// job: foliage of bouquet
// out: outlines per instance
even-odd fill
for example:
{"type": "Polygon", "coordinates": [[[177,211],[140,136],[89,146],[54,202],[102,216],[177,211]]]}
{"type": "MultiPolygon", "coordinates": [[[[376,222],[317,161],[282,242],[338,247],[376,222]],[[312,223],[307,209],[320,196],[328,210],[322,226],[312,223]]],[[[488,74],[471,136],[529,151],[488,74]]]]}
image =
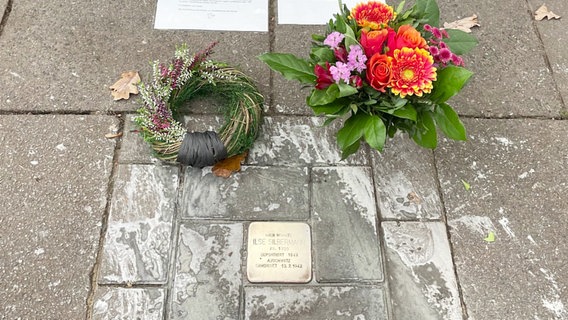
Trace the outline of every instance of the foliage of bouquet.
{"type": "Polygon", "coordinates": [[[437,144],[437,127],[448,137],[457,140],[466,140],[465,129],[457,114],[446,101],[461,90],[473,73],[465,69],[461,56],[477,44],[476,39],[463,31],[439,28],[439,9],[435,0],[416,0],[415,5],[405,10],[403,1],[396,9],[381,2],[371,1],[359,4],[350,10],[339,1],[341,11],[330,21],[325,35],[312,35],[313,43],[309,59],[303,59],[287,53],[267,53],[258,57],[286,78],[314,86],[307,98],[307,103],[317,115],[323,114],[328,117],[326,124],[338,118],[346,118],[341,129],[337,133],[337,141],[344,158],[357,151],[362,140],[375,149],[381,151],[388,137],[393,137],[397,130],[405,131],[418,145],[429,148],[435,148],[437,144]]]}

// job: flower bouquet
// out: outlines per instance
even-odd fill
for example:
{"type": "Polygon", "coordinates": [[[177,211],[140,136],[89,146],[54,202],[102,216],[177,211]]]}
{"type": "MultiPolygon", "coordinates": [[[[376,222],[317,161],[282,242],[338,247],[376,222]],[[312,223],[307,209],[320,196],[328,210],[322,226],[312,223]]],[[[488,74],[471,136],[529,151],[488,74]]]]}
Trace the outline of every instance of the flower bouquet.
{"type": "Polygon", "coordinates": [[[327,116],[326,125],[338,118],[345,119],[342,127],[337,133],[337,140],[343,159],[356,152],[363,139],[370,147],[381,151],[388,136],[392,138],[398,130],[405,131],[418,145],[429,148],[435,148],[437,144],[437,127],[451,139],[466,140],[466,131],[457,114],[446,102],[461,90],[473,73],[465,69],[461,56],[477,44],[476,39],[464,31],[439,28],[439,9],[435,0],[417,0],[414,6],[405,10],[404,1],[396,9],[381,2],[371,1],[359,4],[350,10],[339,1],[340,12],[330,21],[325,35],[312,35],[313,42],[309,59],[303,59],[287,53],[267,53],[258,57],[289,80],[295,80],[314,87],[307,98],[307,103],[315,113],[327,116]]]}

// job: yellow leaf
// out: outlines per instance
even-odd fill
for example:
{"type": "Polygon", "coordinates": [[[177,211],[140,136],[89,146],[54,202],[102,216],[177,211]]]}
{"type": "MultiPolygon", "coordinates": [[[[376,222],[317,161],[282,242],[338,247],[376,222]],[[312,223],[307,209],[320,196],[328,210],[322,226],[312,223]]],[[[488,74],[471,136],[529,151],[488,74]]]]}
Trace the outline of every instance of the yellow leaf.
{"type": "Polygon", "coordinates": [[[226,178],[230,177],[233,172],[239,172],[241,169],[241,164],[245,159],[247,155],[247,152],[237,155],[231,157],[223,160],[215,164],[212,169],[213,174],[217,176],[226,178]]]}
{"type": "Polygon", "coordinates": [[[543,4],[535,13],[535,20],[540,21],[544,19],[545,18],[547,18],[547,20],[554,19],[560,19],[561,17],[555,14],[547,8],[545,4],[543,4]]]}
{"type": "Polygon", "coordinates": [[[471,28],[475,27],[476,26],[480,26],[478,22],[477,15],[473,15],[453,22],[448,23],[444,22],[444,29],[457,29],[463,31],[467,33],[471,33],[471,28]]]}
{"type": "Polygon", "coordinates": [[[484,239],[486,242],[491,243],[495,241],[495,235],[493,231],[491,231],[487,234],[489,235],[485,238],[484,239]]]}
{"type": "Polygon", "coordinates": [[[468,191],[471,189],[471,185],[467,182],[463,180],[461,180],[464,186],[464,188],[467,192],[468,191]]]}
{"type": "Polygon", "coordinates": [[[121,78],[115,83],[109,87],[112,91],[111,93],[115,100],[125,99],[129,99],[129,94],[138,94],[138,89],[136,85],[141,81],[139,74],[135,71],[130,71],[121,73],[121,78]]]}

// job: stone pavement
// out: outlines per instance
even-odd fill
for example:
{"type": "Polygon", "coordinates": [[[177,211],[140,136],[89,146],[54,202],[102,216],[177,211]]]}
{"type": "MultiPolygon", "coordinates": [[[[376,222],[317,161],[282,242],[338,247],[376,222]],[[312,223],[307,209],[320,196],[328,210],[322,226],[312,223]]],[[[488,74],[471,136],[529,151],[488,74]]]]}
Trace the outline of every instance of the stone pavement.
{"type": "MultiPolygon", "coordinates": [[[[269,33],[152,30],[155,1],[97,2],[61,0],[44,3],[28,0],[0,0],[0,143],[0,189],[0,319],[442,319],[568,319],[568,270],[565,234],[568,229],[568,129],[566,101],[568,97],[568,55],[563,45],[568,37],[568,4],[560,0],[547,1],[548,8],[566,19],[536,22],[531,15],[542,3],[532,0],[439,2],[443,21],[452,21],[476,13],[482,26],[473,31],[481,43],[465,60],[475,76],[460,96],[451,101],[464,118],[470,140],[458,143],[441,138],[437,151],[420,149],[401,135],[380,155],[365,148],[347,161],[341,161],[333,139],[337,126],[324,127],[304,104],[305,91],[271,72],[254,57],[268,50],[306,54],[310,36],[324,27],[278,25],[273,18],[269,33]],[[220,40],[214,58],[231,62],[255,78],[268,101],[262,130],[242,172],[228,179],[215,178],[208,167],[203,170],[167,165],[155,161],[130,120],[137,105],[134,101],[113,102],[108,88],[123,70],[139,70],[144,78],[149,72],[148,60],[169,58],[176,44],[186,42],[198,49],[212,40],[220,40]],[[308,284],[252,283],[247,279],[248,225],[258,221],[307,223],[311,231],[312,274],[308,284]],[[106,139],[104,134],[117,130],[124,134],[120,139],[106,139]],[[492,231],[495,242],[484,240],[492,231]]],[[[220,118],[202,106],[185,118],[192,130],[217,129],[220,118]]]]}

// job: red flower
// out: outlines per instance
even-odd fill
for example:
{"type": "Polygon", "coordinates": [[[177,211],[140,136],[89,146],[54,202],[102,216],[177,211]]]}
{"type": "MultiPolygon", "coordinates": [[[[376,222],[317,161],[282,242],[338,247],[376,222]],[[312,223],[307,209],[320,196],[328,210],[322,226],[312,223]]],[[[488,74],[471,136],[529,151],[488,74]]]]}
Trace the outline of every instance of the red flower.
{"type": "Polygon", "coordinates": [[[393,58],[383,54],[375,53],[369,60],[367,64],[367,70],[366,74],[367,80],[372,87],[377,90],[381,92],[385,92],[385,89],[391,81],[392,75],[391,70],[391,66],[393,58]]]}
{"type": "Polygon", "coordinates": [[[395,31],[390,28],[373,31],[368,31],[365,29],[362,30],[360,41],[361,45],[365,51],[365,55],[369,58],[376,53],[383,53],[384,45],[390,34],[394,37],[395,31]]]}
{"type": "Polygon", "coordinates": [[[366,3],[361,3],[355,6],[351,11],[350,17],[355,20],[360,27],[369,29],[376,30],[380,29],[384,27],[392,20],[397,16],[392,7],[378,1],[370,1],[366,3]]]}
{"type": "MultiPolygon", "coordinates": [[[[339,48],[334,49],[334,55],[337,60],[345,63],[347,62],[348,54],[347,50],[342,46],[338,47],[339,48]]],[[[329,67],[328,68],[329,70],[329,67]]]]}
{"type": "Polygon", "coordinates": [[[391,57],[396,49],[401,49],[405,47],[413,49],[416,48],[426,49],[428,47],[426,41],[417,30],[410,25],[402,25],[398,30],[395,37],[389,37],[388,45],[389,49],[389,54],[391,57]]]}
{"type": "Polygon", "coordinates": [[[317,78],[316,80],[316,84],[315,88],[319,90],[325,89],[331,85],[334,81],[331,74],[329,70],[330,66],[329,62],[326,62],[326,66],[325,68],[318,64],[315,65],[314,70],[314,74],[315,74],[317,78]]]}

